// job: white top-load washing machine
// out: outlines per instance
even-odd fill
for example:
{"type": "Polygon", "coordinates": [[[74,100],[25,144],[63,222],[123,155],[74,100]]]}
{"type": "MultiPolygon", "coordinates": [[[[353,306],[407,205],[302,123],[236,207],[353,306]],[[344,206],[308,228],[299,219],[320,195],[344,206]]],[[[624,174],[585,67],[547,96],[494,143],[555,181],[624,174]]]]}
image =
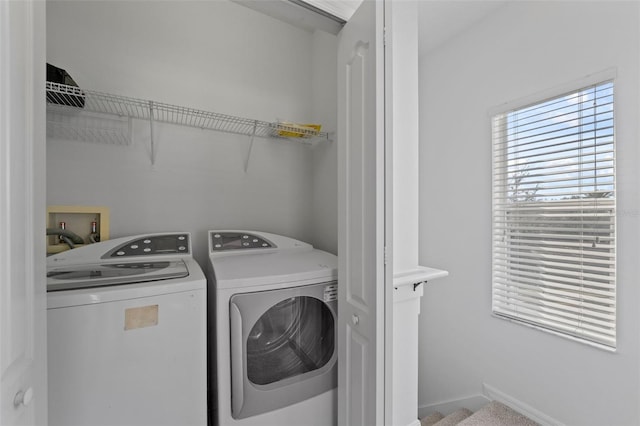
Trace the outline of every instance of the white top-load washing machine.
{"type": "Polygon", "coordinates": [[[209,232],[210,278],[210,329],[215,331],[215,339],[211,338],[210,363],[218,368],[210,368],[215,424],[248,426],[257,425],[299,426],[304,425],[329,426],[336,424],[337,400],[337,257],[297,240],[264,232],[226,230],[209,232]]]}
{"type": "Polygon", "coordinates": [[[178,232],[135,236],[115,239],[60,253],[47,258],[48,366],[49,422],[50,426],[141,425],[205,425],[207,420],[206,355],[206,279],[201,269],[192,257],[190,233],[178,232]]]}

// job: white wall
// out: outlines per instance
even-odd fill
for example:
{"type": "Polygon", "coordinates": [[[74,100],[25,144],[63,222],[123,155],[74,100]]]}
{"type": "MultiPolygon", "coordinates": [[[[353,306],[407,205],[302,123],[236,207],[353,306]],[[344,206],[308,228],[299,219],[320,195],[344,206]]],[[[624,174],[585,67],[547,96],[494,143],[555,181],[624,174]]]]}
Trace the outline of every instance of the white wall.
{"type": "Polygon", "coordinates": [[[448,270],[450,277],[427,285],[422,303],[420,349],[420,404],[425,408],[438,403],[480,394],[483,382],[567,425],[639,425],[640,327],[638,274],[640,205],[638,185],[639,43],[639,4],[635,2],[532,2],[512,2],[439,48],[420,58],[420,118],[421,132],[420,225],[421,263],[448,270]],[[617,67],[616,114],[618,230],[618,351],[611,353],[496,318],[491,316],[491,181],[490,110],[499,105],[557,87],[611,67],[617,67]]]}
{"type": "MultiPolygon", "coordinates": [[[[297,122],[316,122],[323,108],[335,109],[335,104],[327,106],[332,100],[315,105],[311,100],[314,77],[313,61],[314,39],[312,34],[231,2],[215,1],[116,2],[112,1],[69,2],[54,0],[47,3],[47,61],[68,71],[80,86],[89,89],[268,121],[282,119],[297,122]]],[[[149,124],[134,120],[134,139],[131,147],[60,140],[48,140],[48,204],[107,205],[111,210],[111,237],[173,229],[193,232],[197,259],[202,260],[206,251],[205,230],[217,228],[246,228],[278,233],[313,242],[314,212],[312,194],[318,185],[330,198],[336,189],[313,183],[313,149],[295,142],[256,138],[247,174],[243,170],[250,138],[216,132],[158,124],[155,132],[158,148],[156,165],[151,167],[149,155],[149,124]]],[[[329,223],[323,232],[336,238],[337,227],[329,223]]],[[[323,89],[335,93],[335,84],[331,77],[323,89]]],[[[335,122],[323,127],[328,130],[335,122]]]]}
{"type": "Polygon", "coordinates": [[[337,127],[337,37],[317,30],[313,35],[313,47],[312,70],[313,81],[312,88],[312,117],[326,129],[334,133],[332,142],[328,143],[317,144],[313,150],[313,210],[312,214],[314,234],[312,240],[315,247],[332,253],[337,254],[338,205],[337,156],[337,144],[335,132],[337,127]]]}

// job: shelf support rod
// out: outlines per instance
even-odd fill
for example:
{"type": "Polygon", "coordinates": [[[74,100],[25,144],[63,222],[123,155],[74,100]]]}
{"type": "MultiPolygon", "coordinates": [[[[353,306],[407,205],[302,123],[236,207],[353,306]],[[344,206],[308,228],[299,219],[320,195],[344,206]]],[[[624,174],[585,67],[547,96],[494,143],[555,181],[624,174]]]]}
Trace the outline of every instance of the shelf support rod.
{"type": "Polygon", "coordinates": [[[152,166],[155,165],[155,151],[154,128],[154,105],[153,101],[149,101],[149,110],[150,132],[150,138],[151,158],[151,162],[152,166]]]}
{"type": "Polygon", "coordinates": [[[250,142],[247,154],[245,161],[244,170],[245,173],[247,173],[249,161],[257,129],[258,123],[257,119],[254,122],[253,129],[250,140],[250,142]]]}

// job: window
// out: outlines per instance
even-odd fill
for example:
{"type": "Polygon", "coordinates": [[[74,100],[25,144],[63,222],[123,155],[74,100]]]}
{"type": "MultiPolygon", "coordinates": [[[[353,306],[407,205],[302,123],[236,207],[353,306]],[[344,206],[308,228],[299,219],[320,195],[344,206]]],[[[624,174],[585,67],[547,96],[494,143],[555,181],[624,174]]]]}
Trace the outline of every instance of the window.
{"type": "Polygon", "coordinates": [[[614,127],[614,83],[608,81],[522,108],[493,116],[493,220],[492,269],[493,287],[492,308],[495,315],[605,347],[616,348],[615,168],[614,127]]]}

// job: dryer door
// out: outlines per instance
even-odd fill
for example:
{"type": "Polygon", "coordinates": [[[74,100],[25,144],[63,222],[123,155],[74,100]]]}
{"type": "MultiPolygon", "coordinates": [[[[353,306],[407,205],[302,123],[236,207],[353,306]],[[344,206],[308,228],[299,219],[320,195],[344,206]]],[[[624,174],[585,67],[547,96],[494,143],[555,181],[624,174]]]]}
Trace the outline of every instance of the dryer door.
{"type": "Polygon", "coordinates": [[[234,418],[243,418],[277,409],[306,399],[334,388],[337,382],[336,359],[336,304],[337,282],[325,283],[268,291],[234,295],[230,301],[232,388],[232,413],[234,418]]]}

